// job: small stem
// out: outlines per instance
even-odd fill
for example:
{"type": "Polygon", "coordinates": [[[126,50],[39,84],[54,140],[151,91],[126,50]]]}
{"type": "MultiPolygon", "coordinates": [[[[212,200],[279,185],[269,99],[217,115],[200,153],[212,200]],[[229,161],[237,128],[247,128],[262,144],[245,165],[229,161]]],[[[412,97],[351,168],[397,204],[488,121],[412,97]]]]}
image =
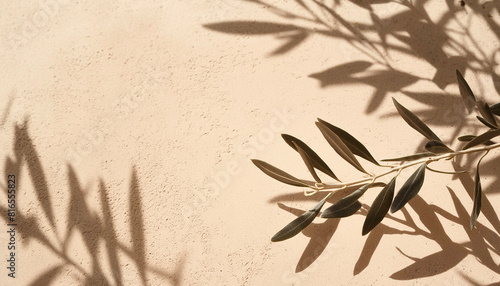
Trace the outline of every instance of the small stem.
{"type": "Polygon", "coordinates": [[[333,189],[346,188],[350,186],[355,186],[363,184],[373,180],[373,182],[377,179],[392,173],[395,172],[401,172],[402,170],[412,166],[424,163],[428,163],[445,159],[452,159],[456,157],[461,155],[479,152],[484,151],[488,151],[500,147],[500,142],[492,145],[486,146],[477,147],[439,155],[436,155],[432,157],[424,158],[406,163],[401,165],[391,167],[391,169],[377,175],[372,175],[369,177],[352,181],[340,183],[323,183],[323,190],[328,189],[333,189]]]}
{"type": "Polygon", "coordinates": [[[460,174],[467,173],[469,172],[465,170],[452,172],[448,171],[443,171],[434,169],[427,165],[426,168],[427,169],[430,171],[443,174],[450,174],[454,175],[455,174],[460,174]]]}
{"type": "Polygon", "coordinates": [[[347,186],[343,186],[343,187],[333,190],[325,197],[325,200],[329,199],[332,195],[338,191],[342,190],[347,188],[347,186]]]}

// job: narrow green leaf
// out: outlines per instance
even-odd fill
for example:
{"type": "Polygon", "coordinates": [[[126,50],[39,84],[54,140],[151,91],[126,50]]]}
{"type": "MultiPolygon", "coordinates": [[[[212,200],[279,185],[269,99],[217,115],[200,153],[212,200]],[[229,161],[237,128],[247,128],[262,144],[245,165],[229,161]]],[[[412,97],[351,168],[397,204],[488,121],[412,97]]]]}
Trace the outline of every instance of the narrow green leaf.
{"type": "MultiPolygon", "coordinates": [[[[465,135],[457,138],[457,140],[464,142],[468,142],[476,138],[478,136],[472,135],[465,135]]],[[[485,145],[489,145],[496,144],[493,141],[489,140],[483,143],[481,143],[485,145]]]]}
{"type": "Polygon", "coordinates": [[[461,96],[462,96],[463,101],[469,113],[473,111],[475,104],[476,99],[473,93],[468,84],[458,69],[457,68],[456,73],[457,79],[461,96]]]}
{"type": "Polygon", "coordinates": [[[497,103],[490,106],[490,108],[491,112],[496,115],[499,116],[500,116],[500,103],[497,103]]]}
{"type": "Polygon", "coordinates": [[[314,186],[315,184],[314,182],[305,180],[298,179],[291,175],[265,162],[257,159],[252,159],[252,162],[262,171],[269,176],[283,183],[295,186],[306,187],[314,186]]]}
{"type": "Polygon", "coordinates": [[[464,135],[459,137],[458,136],[457,140],[463,142],[468,142],[474,139],[475,138],[477,137],[474,135],[464,135]]]}
{"type": "Polygon", "coordinates": [[[324,125],[337,135],[351,151],[354,154],[360,157],[377,165],[379,164],[370,153],[363,144],[354,137],[347,132],[319,118],[318,117],[318,121],[324,125]]]}
{"type": "Polygon", "coordinates": [[[357,169],[365,173],[367,173],[360,164],[351,151],[340,138],[332,131],[326,126],[320,122],[316,122],[317,127],[319,128],[325,138],[328,142],[339,155],[345,160],[352,165],[357,169]]]}
{"type": "Polygon", "coordinates": [[[292,142],[296,148],[296,149],[302,158],[308,169],[311,174],[316,181],[316,182],[321,183],[321,180],[316,173],[314,169],[312,161],[306,152],[299,146],[294,142],[292,142]]]}
{"type": "Polygon", "coordinates": [[[327,196],[313,207],[300,216],[295,219],[274,235],[271,239],[272,242],[276,242],[285,240],[290,238],[298,234],[312,222],[316,217],[325,203],[327,196]]]}
{"type": "Polygon", "coordinates": [[[366,235],[368,233],[381,222],[389,210],[391,206],[394,192],[396,177],[394,177],[382,190],[379,194],[375,199],[367,214],[363,227],[362,231],[362,235],[366,235]]]}
{"type": "Polygon", "coordinates": [[[466,144],[463,148],[463,150],[465,150],[474,146],[488,142],[491,139],[500,135],[500,129],[493,129],[495,130],[490,130],[476,137],[466,144]]]}
{"type": "Polygon", "coordinates": [[[481,100],[479,100],[475,102],[479,112],[484,120],[492,126],[494,126],[490,128],[494,128],[497,129],[498,127],[497,123],[490,108],[488,104],[481,100]]]}
{"type": "Polygon", "coordinates": [[[405,121],[413,128],[430,140],[441,141],[437,135],[433,133],[433,131],[422,121],[413,113],[402,105],[397,102],[393,97],[393,101],[396,108],[398,112],[405,121]]]}
{"type": "Polygon", "coordinates": [[[481,210],[481,204],[482,188],[480,180],[479,167],[480,163],[485,156],[488,152],[486,152],[479,160],[477,164],[475,179],[475,183],[474,200],[473,208],[471,214],[470,226],[471,230],[474,228],[476,222],[481,210]]]}
{"type": "Polygon", "coordinates": [[[442,142],[440,141],[431,140],[429,141],[428,141],[425,147],[426,150],[433,153],[437,154],[444,153],[449,153],[454,151],[451,149],[442,142]]]}
{"type": "Polygon", "coordinates": [[[349,195],[343,198],[322,212],[321,218],[338,218],[345,217],[355,214],[361,207],[361,203],[357,200],[367,191],[371,184],[366,184],[360,188],[349,195]]]}
{"type": "Polygon", "coordinates": [[[494,129],[498,129],[498,126],[494,125],[493,125],[482,117],[478,116],[475,117],[482,123],[489,128],[494,129]]]}
{"type": "Polygon", "coordinates": [[[298,146],[308,155],[311,160],[314,167],[319,170],[333,178],[339,181],[337,177],[325,162],[319,157],[315,151],[314,151],[307,145],[299,139],[290,135],[286,134],[282,134],[282,137],[288,145],[290,145],[293,149],[297,151],[296,147],[295,146],[292,142],[294,142],[298,146]]]}
{"type": "Polygon", "coordinates": [[[380,161],[388,161],[386,162],[395,161],[411,161],[427,157],[431,157],[435,155],[434,153],[430,152],[426,152],[422,153],[419,153],[411,155],[400,157],[387,159],[383,159],[380,161]]]}
{"type": "Polygon", "coordinates": [[[340,218],[347,217],[353,215],[359,211],[360,208],[361,210],[362,204],[358,201],[357,200],[351,203],[352,204],[342,206],[342,208],[338,209],[332,209],[328,210],[328,212],[322,214],[322,218],[340,218]]]}
{"type": "Polygon", "coordinates": [[[412,175],[405,183],[401,188],[394,200],[391,207],[391,214],[397,211],[400,209],[419,192],[423,184],[424,180],[425,173],[426,167],[426,163],[423,163],[412,175]]]}

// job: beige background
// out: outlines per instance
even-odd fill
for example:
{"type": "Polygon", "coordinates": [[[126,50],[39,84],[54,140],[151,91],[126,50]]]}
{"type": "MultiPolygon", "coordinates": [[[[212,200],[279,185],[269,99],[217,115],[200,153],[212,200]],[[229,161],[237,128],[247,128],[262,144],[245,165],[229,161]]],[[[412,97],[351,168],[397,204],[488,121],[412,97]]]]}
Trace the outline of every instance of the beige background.
{"type": "MultiPolygon", "coordinates": [[[[469,215],[472,208],[473,174],[457,176],[428,173],[421,193],[404,210],[389,217],[367,237],[360,236],[366,210],[343,220],[318,219],[302,233],[286,242],[270,243],[272,235],[323,196],[304,197],[301,189],[275,182],[250,163],[250,157],[264,160],[302,178],[310,178],[299,156],[278,135],[289,133],[310,144],[344,181],[362,176],[333,152],[314,125],[317,116],[346,130],[363,142],[377,159],[410,154],[421,149],[425,141],[396,115],[391,96],[416,113],[446,142],[457,148],[456,135],[480,133],[486,129],[464,112],[455,79],[455,69],[460,68],[477,96],[491,103],[499,102],[499,65],[500,5],[495,1],[467,1],[463,8],[458,1],[296,1],[70,1],[45,0],[1,3],[0,28],[1,49],[0,58],[0,139],[3,164],[1,209],[5,219],[5,173],[15,173],[18,180],[17,279],[7,278],[6,262],[1,263],[0,285],[267,285],[487,285],[500,281],[498,151],[492,152],[482,163],[483,207],[476,229],[469,232],[469,215]]],[[[6,225],[0,228],[0,262],[8,258],[6,225]]],[[[476,156],[468,156],[456,164],[474,171],[476,156]]],[[[362,200],[368,207],[377,193],[369,192],[362,200]]],[[[398,188],[411,175],[410,171],[401,173],[398,188]]],[[[364,166],[375,173],[381,170],[363,161],[364,166]]],[[[452,171],[448,162],[435,167],[452,171]]]]}

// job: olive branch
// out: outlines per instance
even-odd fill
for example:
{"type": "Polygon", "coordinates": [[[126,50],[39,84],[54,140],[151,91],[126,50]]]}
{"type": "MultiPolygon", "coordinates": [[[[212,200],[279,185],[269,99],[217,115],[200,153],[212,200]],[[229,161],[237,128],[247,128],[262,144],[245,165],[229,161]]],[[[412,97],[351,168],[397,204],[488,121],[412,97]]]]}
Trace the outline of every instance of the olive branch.
{"type": "Polygon", "coordinates": [[[465,79],[457,69],[456,74],[460,92],[468,113],[477,112],[476,118],[489,129],[479,135],[466,135],[458,137],[459,141],[466,142],[461,150],[455,151],[442,142],[440,138],[423,122],[413,113],[398,102],[393,97],[393,102],[400,116],[413,128],[429,140],[425,146],[425,152],[413,154],[408,156],[380,160],[389,163],[381,164],[375,159],[361,142],[344,130],[318,118],[316,125],[332,148],[346,161],[358,170],[369,176],[360,179],[346,182],[341,182],[325,162],[305,143],[299,139],[287,134],[281,134],[286,143],[299,153],[315,181],[299,179],[272,165],[260,160],[255,159],[251,160],[262,172],[281,182],[290,185],[309,188],[313,191],[304,191],[304,196],[310,196],[322,190],[331,190],[321,201],[291,222],[273,236],[271,240],[275,242],[288,239],[298,234],[316,218],[328,199],[335,193],[349,187],[359,187],[358,189],[327,208],[321,214],[321,218],[340,218],[350,216],[358,212],[362,205],[359,200],[368,189],[376,187],[382,187],[368,211],[362,229],[362,235],[366,235],[378,225],[389,211],[393,213],[401,209],[414,197],[418,194],[423,184],[426,171],[448,174],[464,173],[468,171],[449,172],[433,169],[429,165],[434,162],[444,160],[449,160],[462,155],[474,153],[483,153],[477,163],[475,178],[474,202],[470,218],[470,228],[473,229],[481,210],[481,202],[482,190],[480,179],[479,168],[480,163],[490,150],[500,148],[500,143],[495,143],[490,140],[500,136],[500,128],[494,116],[500,116],[500,103],[489,105],[481,100],[477,100],[465,79]],[[396,181],[399,174],[405,169],[419,164],[418,169],[409,177],[394,197],[396,181]],[[379,174],[368,173],[359,162],[356,156],[379,166],[388,168],[388,170],[379,174]],[[336,181],[324,183],[317,174],[317,169],[336,181]],[[376,180],[396,172],[393,178],[386,184],[376,180]]]}

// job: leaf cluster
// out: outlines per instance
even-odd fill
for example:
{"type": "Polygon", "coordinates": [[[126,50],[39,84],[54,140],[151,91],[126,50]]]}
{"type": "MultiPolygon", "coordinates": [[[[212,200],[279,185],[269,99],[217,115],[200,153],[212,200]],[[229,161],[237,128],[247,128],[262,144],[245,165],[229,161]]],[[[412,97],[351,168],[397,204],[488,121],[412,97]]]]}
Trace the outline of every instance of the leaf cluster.
{"type": "Polygon", "coordinates": [[[416,115],[393,98],[393,102],[398,113],[407,124],[427,139],[423,152],[400,157],[380,160],[382,162],[398,162],[393,165],[381,165],[360,141],[344,130],[319,118],[315,124],[333,150],[346,162],[359,171],[368,175],[363,179],[346,182],[340,181],[333,171],[317,153],[301,140],[291,135],[282,133],[282,137],[288,145],[298,152],[315,181],[300,179],[272,165],[257,159],[251,160],[258,168],[271,177],[285,184],[313,189],[312,193],[304,193],[311,196],[321,190],[331,190],[322,200],[287,225],[273,236],[271,240],[275,242],[288,239],[298,234],[312,222],[319,215],[323,218],[342,218],[356,214],[362,207],[360,200],[369,189],[377,187],[382,187],[369,208],[362,229],[362,235],[366,235],[380,224],[389,211],[393,213],[405,207],[408,202],[417,195],[423,186],[426,171],[432,171],[440,173],[450,173],[433,169],[429,166],[432,162],[476,152],[484,152],[483,156],[478,160],[475,175],[474,203],[470,218],[470,228],[473,229],[481,210],[481,201],[482,191],[479,170],[479,164],[490,149],[500,147],[500,144],[495,144],[491,140],[500,135],[500,129],[495,117],[500,115],[500,103],[489,105],[483,101],[477,99],[461,73],[457,70],[456,75],[461,96],[463,100],[465,107],[470,114],[475,110],[477,120],[486,126],[488,130],[478,135],[466,135],[458,137],[459,141],[466,142],[459,151],[453,150],[446,144],[416,115]],[[327,208],[321,213],[323,207],[335,192],[352,186],[358,186],[357,190],[345,196],[327,208]],[[407,168],[418,166],[398,190],[395,196],[396,182],[398,175],[407,168]],[[358,158],[380,167],[389,167],[389,170],[378,175],[368,172],[360,162],[358,158]],[[319,176],[317,170],[336,180],[332,183],[324,183],[319,176]],[[381,177],[395,173],[387,184],[378,181],[381,177]]]}

